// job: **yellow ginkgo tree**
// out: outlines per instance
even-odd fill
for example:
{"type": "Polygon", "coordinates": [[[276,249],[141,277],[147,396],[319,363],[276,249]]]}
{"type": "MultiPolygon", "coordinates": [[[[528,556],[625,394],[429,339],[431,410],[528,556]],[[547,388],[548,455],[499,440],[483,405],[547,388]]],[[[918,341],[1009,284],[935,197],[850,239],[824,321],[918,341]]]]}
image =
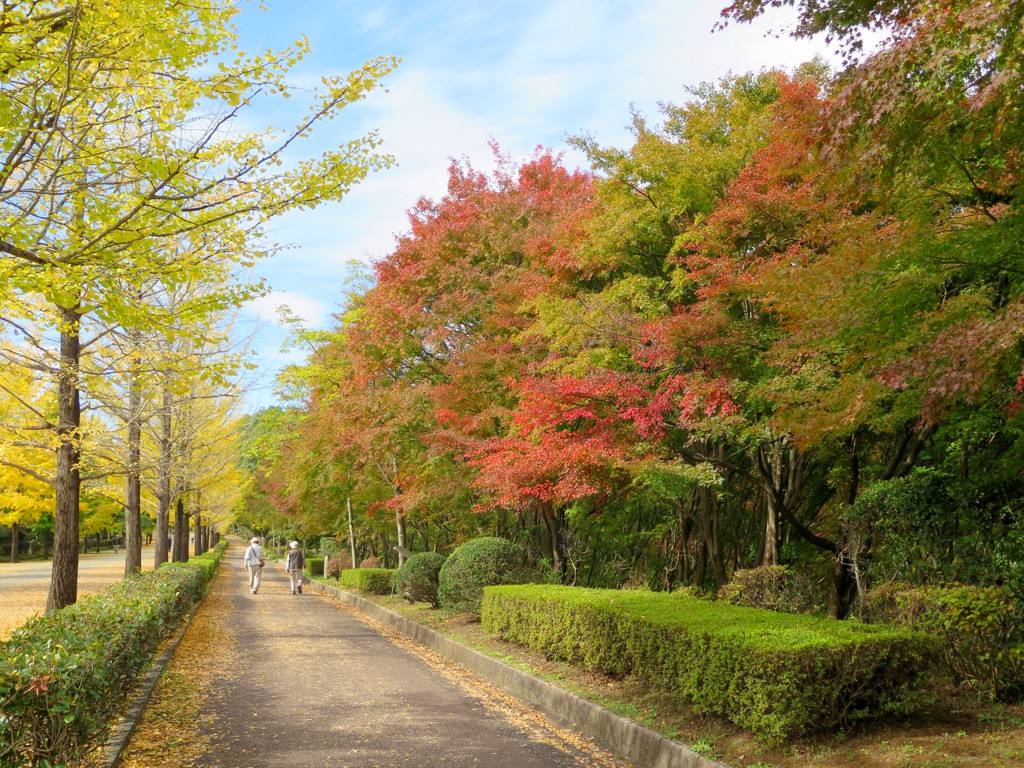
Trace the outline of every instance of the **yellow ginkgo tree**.
{"type": "MultiPolygon", "coordinates": [[[[40,479],[26,474],[8,465],[0,465],[0,525],[12,529],[10,562],[17,562],[19,558],[20,535],[23,528],[37,522],[46,515],[51,513],[53,508],[53,490],[51,485],[40,479]]],[[[7,449],[15,454],[12,458],[19,462],[29,461],[25,449],[7,449]]]]}
{"type": "Polygon", "coordinates": [[[378,152],[375,134],[339,141],[336,149],[301,157],[302,140],[347,106],[369,94],[396,65],[395,58],[381,57],[348,74],[324,76],[316,89],[292,90],[287,75],[307,51],[303,39],[284,51],[241,52],[232,20],[238,5],[228,0],[11,0],[0,12],[0,205],[0,285],[4,286],[5,322],[32,313],[18,302],[31,296],[31,311],[46,306],[34,319],[49,325],[42,339],[56,363],[49,375],[58,410],[49,426],[56,435],[54,560],[47,611],[76,602],[81,478],[81,373],[83,325],[95,320],[105,327],[159,329],[167,325],[159,309],[140,305],[123,285],[158,280],[172,286],[180,281],[207,281],[221,286],[202,303],[183,309],[197,318],[248,297],[253,291],[222,281],[224,262],[245,266],[276,247],[264,240],[265,224],[281,214],[338,199],[367,174],[391,163],[378,152]],[[295,121],[288,128],[249,132],[240,123],[255,100],[293,97],[295,121]],[[195,247],[185,251],[172,246],[185,238],[195,247]]]}

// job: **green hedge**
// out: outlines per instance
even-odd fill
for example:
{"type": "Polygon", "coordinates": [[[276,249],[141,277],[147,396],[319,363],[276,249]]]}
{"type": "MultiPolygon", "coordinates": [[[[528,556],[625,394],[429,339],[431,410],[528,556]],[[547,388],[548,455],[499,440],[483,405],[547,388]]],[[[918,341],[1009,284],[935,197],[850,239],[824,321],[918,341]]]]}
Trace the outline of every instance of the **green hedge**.
{"type": "Polygon", "coordinates": [[[325,558],[321,557],[316,557],[314,558],[307,558],[306,563],[309,572],[311,576],[324,576],[324,568],[325,558]]]}
{"type": "Polygon", "coordinates": [[[222,557],[224,545],[182,564],[170,564],[119,583],[100,594],[87,596],[72,606],[32,619],[0,646],[0,767],[79,764],[85,755],[105,742],[108,727],[117,715],[143,668],[149,663],[160,642],[176,627],[201,595],[222,557]]]}
{"type": "Polygon", "coordinates": [[[906,584],[892,583],[870,590],[864,597],[864,610],[873,621],[882,621],[940,637],[942,666],[952,682],[962,689],[971,688],[983,697],[1015,702],[1024,701],[1024,606],[1006,587],[984,587],[964,585],[913,587],[906,584]]]}
{"type": "Polygon", "coordinates": [[[695,705],[699,710],[724,716],[770,743],[781,743],[813,732],[842,727],[854,720],[887,712],[908,712],[922,701],[921,687],[935,655],[935,641],[927,636],[893,628],[793,615],[699,600],[686,595],[631,591],[601,590],[545,585],[487,587],[481,612],[484,629],[505,639],[589,669],[615,675],[630,675],[695,705]]]}
{"type": "Polygon", "coordinates": [[[386,595],[392,593],[394,588],[394,579],[395,569],[375,568],[344,569],[341,574],[341,586],[345,588],[356,589],[372,594],[386,595]]]}

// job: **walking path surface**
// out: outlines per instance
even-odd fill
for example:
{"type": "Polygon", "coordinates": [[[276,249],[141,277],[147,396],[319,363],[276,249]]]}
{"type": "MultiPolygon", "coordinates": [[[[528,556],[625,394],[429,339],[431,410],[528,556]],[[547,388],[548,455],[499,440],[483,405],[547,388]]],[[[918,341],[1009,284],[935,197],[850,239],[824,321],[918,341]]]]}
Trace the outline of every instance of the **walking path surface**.
{"type": "Polygon", "coordinates": [[[511,768],[568,768],[621,765],[576,735],[555,728],[541,716],[453,664],[365,617],[344,603],[316,594],[291,595],[286,573],[269,561],[258,595],[250,594],[238,544],[229,548],[214,585],[219,625],[230,627],[235,652],[214,675],[218,681],[203,710],[200,742],[208,745],[196,764],[212,768],[313,767],[350,768],[411,768],[415,766],[511,768]]]}

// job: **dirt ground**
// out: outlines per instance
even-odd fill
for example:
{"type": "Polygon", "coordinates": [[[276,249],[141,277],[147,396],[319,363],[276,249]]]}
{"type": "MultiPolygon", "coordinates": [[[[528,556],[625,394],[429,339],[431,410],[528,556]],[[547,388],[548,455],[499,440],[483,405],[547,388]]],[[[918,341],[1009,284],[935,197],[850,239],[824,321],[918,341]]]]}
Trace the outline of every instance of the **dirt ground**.
{"type": "MultiPolygon", "coordinates": [[[[8,589],[0,590],[0,641],[8,638],[13,630],[23,625],[33,617],[45,611],[49,585],[48,581],[41,581],[8,589]]],[[[78,597],[101,592],[112,584],[124,578],[124,563],[116,563],[108,566],[95,567],[81,573],[78,582],[78,597]]]]}

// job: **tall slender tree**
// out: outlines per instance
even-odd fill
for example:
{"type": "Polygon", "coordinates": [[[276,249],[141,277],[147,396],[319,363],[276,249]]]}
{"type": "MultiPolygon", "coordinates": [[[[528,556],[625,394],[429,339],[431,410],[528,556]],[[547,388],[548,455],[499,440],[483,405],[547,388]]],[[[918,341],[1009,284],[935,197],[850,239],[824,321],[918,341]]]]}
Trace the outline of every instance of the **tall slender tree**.
{"type": "Polygon", "coordinates": [[[41,295],[54,309],[53,333],[59,340],[59,366],[54,385],[58,401],[55,548],[48,611],[76,600],[79,476],[81,453],[81,340],[83,319],[94,313],[112,326],[135,327],[146,321],[118,290],[126,276],[167,281],[204,280],[209,264],[224,259],[246,263],[267,248],[258,244],[265,221],[282,213],[338,198],[369,172],[390,162],[375,153],[375,135],[354,139],[338,149],[288,167],[281,164],[285,151],[345,106],[364,97],[395,64],[392,58],[377,59],[351,75],[324,78],[323,88],[311,93],[307,112],[292,129],[268,135],[231,132],[231,121],[258,97],[289,95],[287,72],[302,57],[306,46],[302,40],[286,52],[247,56],[235,48],[234,4],[217,0],[158,2],[151,0],[99,3],[78,0],[67,5],[24,1],[7,4],[0,53],[6,73],[0,93],[0,110],[7,128],[0,137],[0,281],[15,293],[41,295]],[[186,254],[165,245],[189,233],[205,246],[186,254]]]}

